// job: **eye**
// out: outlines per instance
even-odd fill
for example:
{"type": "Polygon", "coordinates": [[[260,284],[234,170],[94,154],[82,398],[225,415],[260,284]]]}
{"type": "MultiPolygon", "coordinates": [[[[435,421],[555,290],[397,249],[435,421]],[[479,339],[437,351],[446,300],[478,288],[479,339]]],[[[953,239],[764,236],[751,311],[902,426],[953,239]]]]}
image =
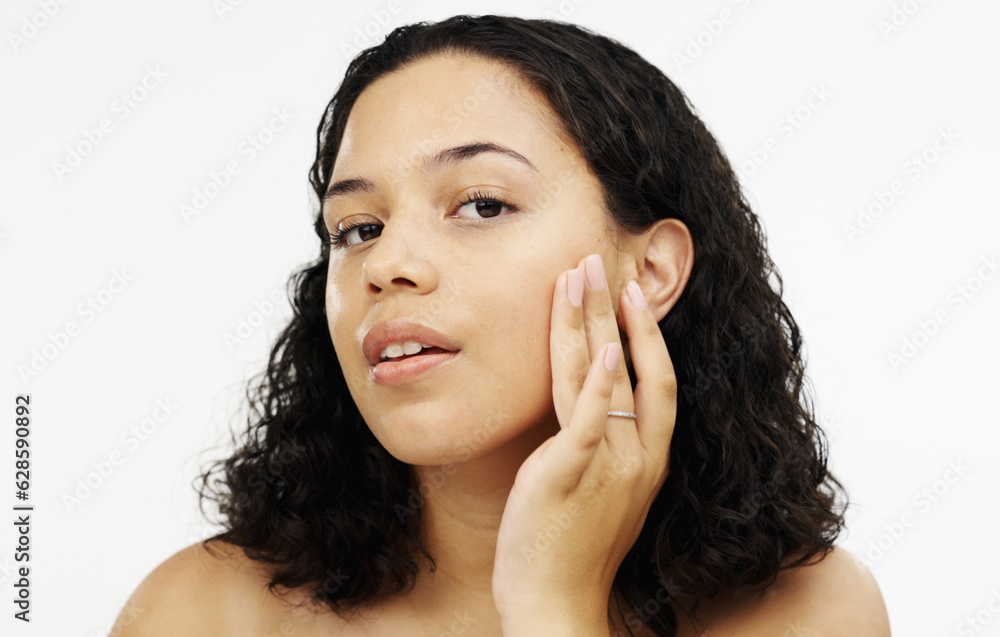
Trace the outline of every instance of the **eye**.
{"type": "MultiPolygon", "coordinates": [[[[458,210],[469,209],[473,210],[477,216],[468,216],[460,214],[463,218],[484,220],[500,217],[504,208],[508,209],[508,214],[519,210],[516,206],[501,196],[486,194],[479,190],[475,190],[459,203],[458,210]],[[469,207],[474,203],[474,208],[469,207]]],[[[339,248],[353,246],[366,242],[380,235],[382,224],[364,221],[357,221],[349,224],[330,234],[329,243],[332,248],[339,248]]]]}
{"type": "Polygon", "coordinates": [[[459,211],[471,204],[475,204],[474,212],[482,218],[493,218],[501,215],[501,209],[506,207],[512,212],[518,209],[511,203],[502,197],[489,195],[477,190],[468,195],[460,204],[459,211]]]}
{"type": "Polygon", "coordinates": [[[372,237],[373,229],[380,229],[381,225],[364,222],[358,222],[347,225],[331,235],[329,243],[334,247],[338,247],[354,245],[368,240],[380,234],[380,230],[372,237]],[[352,239],[357,229],[357,240],[352,239]]]}

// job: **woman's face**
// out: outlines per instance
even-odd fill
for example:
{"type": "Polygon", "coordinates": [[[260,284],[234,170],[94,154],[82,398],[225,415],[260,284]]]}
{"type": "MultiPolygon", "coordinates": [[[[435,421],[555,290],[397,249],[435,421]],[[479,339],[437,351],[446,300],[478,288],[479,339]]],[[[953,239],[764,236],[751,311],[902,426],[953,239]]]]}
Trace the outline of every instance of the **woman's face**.
{"type": "Polygon", "coordinates": [[[434,465],[465,461],[494,450],[536,425],[558,428],[553,410],[549,332],[553,291],[557,277],[593,252],[602,254],[616,310],[621,287],[636,274],[634,265],[619,265],[614,242],[608,234],[599,184],[572,143],[558,133],[556,116],[541,97],[500,64],[475,57],[434,56],[375,80],[359,97],[351,111],[330,182],[335,195],[324,201],[324,220],[332,235],[351,225],[362,225],[344,234],[343,245],[331,247],[326,304],[332,340],[353,398],[374,435],[394,457],[411,464],[434,465]],[[385,371],[402,363],[381,363],[376,371],[363,350],[365,336],[380,322],[408,320],[442,334],[455,353],[425,358],[445,363],[414,376],[395,378],[385,371]],[[511,205],[478,203],[485,198],[502,199],[511,205]]]}

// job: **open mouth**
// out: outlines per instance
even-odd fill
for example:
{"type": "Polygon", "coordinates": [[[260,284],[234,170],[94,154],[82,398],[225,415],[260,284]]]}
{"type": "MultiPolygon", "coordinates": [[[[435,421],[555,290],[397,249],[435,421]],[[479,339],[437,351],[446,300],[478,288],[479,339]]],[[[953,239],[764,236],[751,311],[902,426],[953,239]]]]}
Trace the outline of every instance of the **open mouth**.
{"type": "Polygon", "coordinates": [[[371,376],[372,380],[379,385],[388,386],[402,385],[416,380],[438,368],[449,364],[457,359],[459,352],[436,347],[431,347],[424,349],[417,353],[384,360],[372,367],[371,376]]]}
{"type": "Polygon", "coordinates": [[[380,361],[380,363],[397,362],[430,354],[442,354],[453,353],[448,350],[438,347],[423,348],[420,352],[413,354],[405,354],[401,356],[390,358],[385,358],[380,361]]]}

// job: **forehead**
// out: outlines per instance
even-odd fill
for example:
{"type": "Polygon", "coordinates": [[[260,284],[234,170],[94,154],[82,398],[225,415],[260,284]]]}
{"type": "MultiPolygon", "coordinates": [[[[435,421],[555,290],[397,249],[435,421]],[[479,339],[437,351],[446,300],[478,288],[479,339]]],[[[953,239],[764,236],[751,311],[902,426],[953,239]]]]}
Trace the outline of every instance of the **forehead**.
{"type": "Polygon", "coordinates": [[[366,88],[357,99],[348,118],[332,177],[334,181],[360,172],[395,171],[400,174],[441,149],[476,142],[490,142],[513,148],[540,166],[573,155],[573,145],[563,131],[560,121],[543,96],[502,63],[474,56],[441,54],[419,60],[381,77],[366,88]]]}

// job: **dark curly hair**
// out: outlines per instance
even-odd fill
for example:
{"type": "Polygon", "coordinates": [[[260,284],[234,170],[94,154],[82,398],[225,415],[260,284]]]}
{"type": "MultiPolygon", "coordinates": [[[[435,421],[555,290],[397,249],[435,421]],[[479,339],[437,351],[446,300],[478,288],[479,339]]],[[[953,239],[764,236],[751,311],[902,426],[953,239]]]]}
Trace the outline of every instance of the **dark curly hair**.
{"type": "MultiPolygon", "coordinates": [[[[459,53],[499,61],[543,94],[603,188],[606,209],[621,229],[638,233],[663,218],[679,218],[691,231],[695,252],[692,272],[680,298],[659,325],[675,367],[679,391],[676,426],[670,449],[670,473],[650,509],[641,533],[615,575],[613,596],[630,632],[645,625],[664,636],[676,633],[676,617],[668,599],[687,611],[729,589],[769,587],[782,569],[825,557],[843,528],[846,491],[827,469],[825,436],[816,421],[804,368],[800,331],[781,295],[782,281],[767,253],[765,237],[721,148],[679,89],[663,73],[621,43],[568,23],[501,16],[458,16],[436,23],[419,23],[394,29],[382,43],[357,55],[317,127],[317,156],[308,176],[320,202],[326,190],[351,108],[363,90],[379,77],[430,55],[459,53]]],[[[200,500],[216,503],[225,531],[203,542],[222,540],[243,548],[248,557],[270,565],[270,589],[308,587],[314,600],[345,616],[365,603],[410,588],[421,568],[435,562],[420,539],[420,506],[413,506],[414,485],[410,467],[390,455],[373,436],[352,399],[333,346],[324,308],[330,239],[320,211],[314,220],[321,253],[288,281],[295,314],[272,348],[266,370],[249,383],[250,419],[233,456],[213,464],[199,479],[200,500]]]]}

